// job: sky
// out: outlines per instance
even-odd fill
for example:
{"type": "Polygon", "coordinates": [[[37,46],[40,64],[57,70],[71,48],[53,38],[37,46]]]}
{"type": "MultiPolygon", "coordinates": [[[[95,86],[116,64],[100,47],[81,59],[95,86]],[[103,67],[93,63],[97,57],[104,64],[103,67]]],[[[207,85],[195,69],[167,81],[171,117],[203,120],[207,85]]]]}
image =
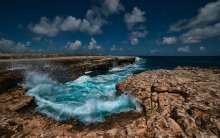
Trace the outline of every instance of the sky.
{"type": "Polygon", "coordinates": [[[21,52],[25,51],[36,52],[83,54],[127,55],[158,56],[220,56],[220,0],[139,0],[73,0],[15,0],[0,0],[0,52],[21,52]]]}

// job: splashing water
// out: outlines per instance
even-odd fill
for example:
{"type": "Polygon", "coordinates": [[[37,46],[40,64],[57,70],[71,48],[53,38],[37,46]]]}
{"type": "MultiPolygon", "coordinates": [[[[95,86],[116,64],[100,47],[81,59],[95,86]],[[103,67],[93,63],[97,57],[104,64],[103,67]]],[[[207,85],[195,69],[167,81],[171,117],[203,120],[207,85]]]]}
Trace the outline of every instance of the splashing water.
{"type": "Polygon", "coordinates": [[[139,57],[134,65],[132,64],[125,67],[120,67],[114,68],[105,74],[92,77],[88,75],[84,75],[73,81],[68,82],[64,84],[59,84],[55,81],[48,76],[50,75],[40,73],[35,71],[26,71],[26,77],[24,87],[28,88],[27,95],[31,96],[35,96],[36,103],[38,106],[35,111],[42,113],[59,121],[67,120],[71,118],[75,118],[79,120],[86,125],[92,123],[101,122],[105,121],[105,117],[112,114],[122,112],[127,112],[133,110],[140,112],[141,108],[134,97],[127,94],[123,94],[120,96],[115,96],[115,85],[119,82],[125,79],[136,71],[143,70],[141,62],[143,62],[139,57]]]}

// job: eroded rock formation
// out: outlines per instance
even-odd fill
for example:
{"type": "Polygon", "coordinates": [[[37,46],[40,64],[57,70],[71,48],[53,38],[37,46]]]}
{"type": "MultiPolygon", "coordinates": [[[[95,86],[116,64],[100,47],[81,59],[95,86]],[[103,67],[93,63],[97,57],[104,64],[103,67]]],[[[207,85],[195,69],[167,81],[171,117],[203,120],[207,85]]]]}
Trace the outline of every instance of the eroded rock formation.
{"type": "Polygon", "coordinates": [[[220,135],[220,127],[219,129],[220,120],[220,70],[214,69],[186,68],[178,68],[174,70],[162,70],[148,71],[129,78],[122,82],[117,85],[118,93],[127,92],[137,97],[139,101],[142,105],[145,112],[146,127],[145,136],[148,137],[157,137],[161,136],[170,137],[210,137],[208,136],[219,137],[220,135]]]}
{"type": "Polygon", "coordinates": [[[116,114],[108,117],[104,123],[92,124],[89,126],[84,126],[76,120],[73,119],[66,122],[58,122],[41,114],[33,113],[33,109],[36,105],[33,102],[34,97],[28,97],[24,95],[25,91],[22,87],[17,86],[6,91],[0,94],[0,108],[1,112],[0,117],[0,136],[3,137],[68,137],[78,138],[85,137],[91,138],[96,137],[112,137],[131,138],[135,137],[139,138],[146,137],[209,137],[211,138],[220,137],[220,69],[178,68],[174,70],[161,70],[147,71],[137,75],[130,77],[117,85],[117,94],[128,93],[135,96],[143,107],[143,111],[140,113],[133,112],[116,114]]]}

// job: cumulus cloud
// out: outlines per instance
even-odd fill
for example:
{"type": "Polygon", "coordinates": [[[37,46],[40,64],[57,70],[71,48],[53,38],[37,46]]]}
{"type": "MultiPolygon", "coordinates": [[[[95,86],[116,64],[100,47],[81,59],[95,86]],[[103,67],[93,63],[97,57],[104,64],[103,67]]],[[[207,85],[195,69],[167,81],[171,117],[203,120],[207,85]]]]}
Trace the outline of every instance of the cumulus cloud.
{"type": "Polygon", "coordinates": [[[177,43],[177,38],[175,37],[163,37],[163,39],[161,43],[161,44],[170,45],[177,43]]]}
{"type": "Polygon", "coordinates": [[[144,30],[142,31],[134,31],[130,33],[130,37],[129,35],[131,45],[137,45],[139,41],[139,38],[141,38],[145,37],[148,33],[148,31],[144,30]]]}
{"type": "Polygon", "coordinates": [[[180,39],[182,43],[186,44],[191,43],[198,43],[205,39],[209,38],[214,37],[220,36],[220,0],[215,1],[217,2],[212,2],[207,4],[203,7],[198,10],[198,12],[197,16],[193,17],[190,19],[179,20],[178,22],[172,25],[171,24],[170,31],[171,31],[175,32],[182,31],[187,31],[185,32],[180,35],[180,39]]]}
{"type": "Polygon", "coordinates": [[[102,33],[101,28],[104,23],[100,23],[100,20],[96,20],[94,21],[87,19],[82,19],[84,20],[78,19],[74,18],[76,17],[71,16],[65,17],[67,18],[62,18],[58,16],[51,20],[45,17],[43,17],[41,18],[39,23],[32,25],[34,24],[30,24],[28,27],[32,32],[38,35],[45,36],[53,37],[57,35],[58,33],[63,32],[75,32],[77,31],[84,32],[90,35],[93,35],[102,33]]]}
{"type": "Polygon", "coordinates": [[[80,29],[81,32],[84,32],[90,35],[101,34],[102,32],[102,26],[107,23],[107,22],[101,13],[100,8],[94,7],[93,8],[88,10],[86,14],[86,18],[82,20],[82,23],[80,29]]]}
{"type": "Polygon", "coordinates": [[[120,13],[118,12],[124,10],[124,6],[120,3],[120,0],[104,0],[102,4],[102,10],[103,14],[107,16],[114,13],[120,13]]]}
{"type": "Polygon", "coordinates": [[[59,26],[58,28],[62,31],[78,31],[76,30],[80,27],[81,23],[81,19],[76,19],[76,18],[72,16],[69,16],[64,19],[62,19],[62,21],[59,26]]]}
{"type": "Polygon", "coordinates": [[[23,51],[27,50],[31,43],[30,41],[25,42],[27,43],[18,42],[15,47],[16,51],[23,51]]]}
{"type": "Polygon", "coordinates": [[[0,51],[23,51],[27,50],[28,46],[30,46],[31,42],[27,41],[26,43],[18,42],[17,43],[12,40],[7,40],[9,39],[2,38],[0,41],[0,51]]]}
{"type": "Polygon", "coordinates": [[[200,46],[199,49],[201,51],[205,51],[206,50],[204,46],[200,46]]]}
{"type": "Polygon", "coordinates": [[[145,22],[146,18],[145,17],[145,11],[140,10],[138,7],[134,7],[131,13],[126,13],[124,17],[124,22],[125,22],[127,27],[129,28],[127,29],[132,29],[136,24],[145,22]]]}
{"type": "Polygon", "coordinates": [[[57,35],[58,33],[63,32],[82,32],[91,35],[101,34],[103,25],[107,23],[107,17],[112,14],[117,13],[122,10],[123,10],[123,6],[121,5],[120,0],[104,0],[102,1],[101,2],[101,7],[94,6],[86,12],[86,14],[84,18],[80,19],[77,18],[72,16],[68,16],[64,18],[59,16],[57,16],[52,20],[46,17],[42,17],[38,23],[34,24],[29,24],[28,27],[32,32],[38,35],[45,36],[53,37],[57,35]]]}
{"type": "Polygon", "coordinates": [[[67,42],[67,44],[65,46],[66,49],[73,50],[79,50],[80,49],[82,45],[81,41],[77,40],[74,42],[67,42]]]}
{"type": "Polygon", "coordinates": [[[58,27],[61,21],[61,18],[59,17],[55,17],[54,21],[50,21],[48,18],[44,17],[41,18],[39,23],[34,25],[30,24],[28,27],[31,31],[38,35],[43,35],[53,37],[51,36],[56,36],[58,34],[59,30],[59,28],[58,27]]]}
{"type": "Polygon", "coordinates": [[[137,45],[139,43],[139,39],[137,38],[132,38],[130,42],[132,46],[133,45],[137,45]]]}
{"type": "Polygon", "coordinates": [[[133,31],[130,35],[131,38],[141,38],[145,37],[148,33],[148,31],[144,30],[142,31],[133,31]]]}
{"type": "Polygon", "coordinates": [[[179,47],[177,51],[183,53],[189,53],[190,51],[190,50],[189,46],[182,46],[184,47],[179,47]]]}
{"type": "Polygon", "coordinates": [[[133,45],[137,45],[139,43],[139,39],[142,38],[144,38],[148,33],[147,29],[146,31],[146,26],[142,24],[146,21],[145,15],[145,11],[140,10],[138,7],[134,7],[131,13],[125,13],[124,17],[124,21],[128,29],[130,30],[129,35],[130,44],[133,45]]]}
{"type": "Polygon", "coordinates": [[[170,26],[169,31],[172,32],[178,32],[184,29],[186,24],[188,21],[189,20],[183,19],[185,20],[180,20],[170,26]]]}
{"type": "Polygon", "coordinates": [[[207,4],[202,8],[201,8],[198,10],[198,14],[195,18],[191,19],[187,26],[190,27],[197,27],[206,26],[206,25],[214,22],[219,20],[220,18],[220,0],[215,1],[217,2],[212,2],[207,4]]]}
{"type": "Polygon", "coordinates": [[[118,48],[114,45],[109,49],[112,51],[122,51],[124,49],[122,48],[118,48]]]}
{"type": "Polygon", "coordinates": [[[102,47],[101,46],[97,44],[96,40],[93,38],[91,38],[91,42],[90,40],[88,47],[90,50],[100,50],[102,47]]]}
{"type": "Polygon", "coordinates": [[[12,48],[13,45],[14,47],[14,41],[5,39],[6,38],[2,38],[0,41],[0,50],[4,51],[2,50],[8,50],[12,48]]]}
{"type": "Polygon", "coordinates": [[[181,42],[186,44],[189,43],[198,43],[202,41],[204,39],[213,37],[220,36],[220,23],[217,23],[213,25],[209,25],[204,27],[199,28],[195,28],[191,29],[185,33],[184,33],[180,36],[180,40],[183,41],[181,42]]]}

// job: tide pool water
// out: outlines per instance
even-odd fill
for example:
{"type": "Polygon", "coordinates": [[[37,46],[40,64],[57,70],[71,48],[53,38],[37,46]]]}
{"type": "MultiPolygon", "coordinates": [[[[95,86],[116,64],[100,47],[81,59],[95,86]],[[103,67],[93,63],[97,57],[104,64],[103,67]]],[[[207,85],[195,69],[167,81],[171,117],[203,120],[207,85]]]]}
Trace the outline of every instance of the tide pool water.
{"type": "Polygon", "coordinates": [[[27,95],[35,97],[35,101],[38,106],[35,111],[46,115],[55,119],[59,121],[67,120],[73,118],[79,119],[83,124],[87,125],[91,123],[101,122],[105,121],[105,117],[114,113],[127,112],[133,110],[137,112],[141,112],[141,108],[134,97],[128,94],[123,94],[120,96],[115,96],[115,85],[119,82],[125,79],[136,71],[143,70],[142,63],[141,59],[137,58],[136,64],[132,64],[125,67],[120,67],[114,68],[108,72],[100,75],[84,75],[73,81],[68,82],[63,84],[59,84],[48,76],[47,74],[43,74],[39,72],[35,71],[27,71],[25,79],[24,87],[28,88],[27,95]]]}

